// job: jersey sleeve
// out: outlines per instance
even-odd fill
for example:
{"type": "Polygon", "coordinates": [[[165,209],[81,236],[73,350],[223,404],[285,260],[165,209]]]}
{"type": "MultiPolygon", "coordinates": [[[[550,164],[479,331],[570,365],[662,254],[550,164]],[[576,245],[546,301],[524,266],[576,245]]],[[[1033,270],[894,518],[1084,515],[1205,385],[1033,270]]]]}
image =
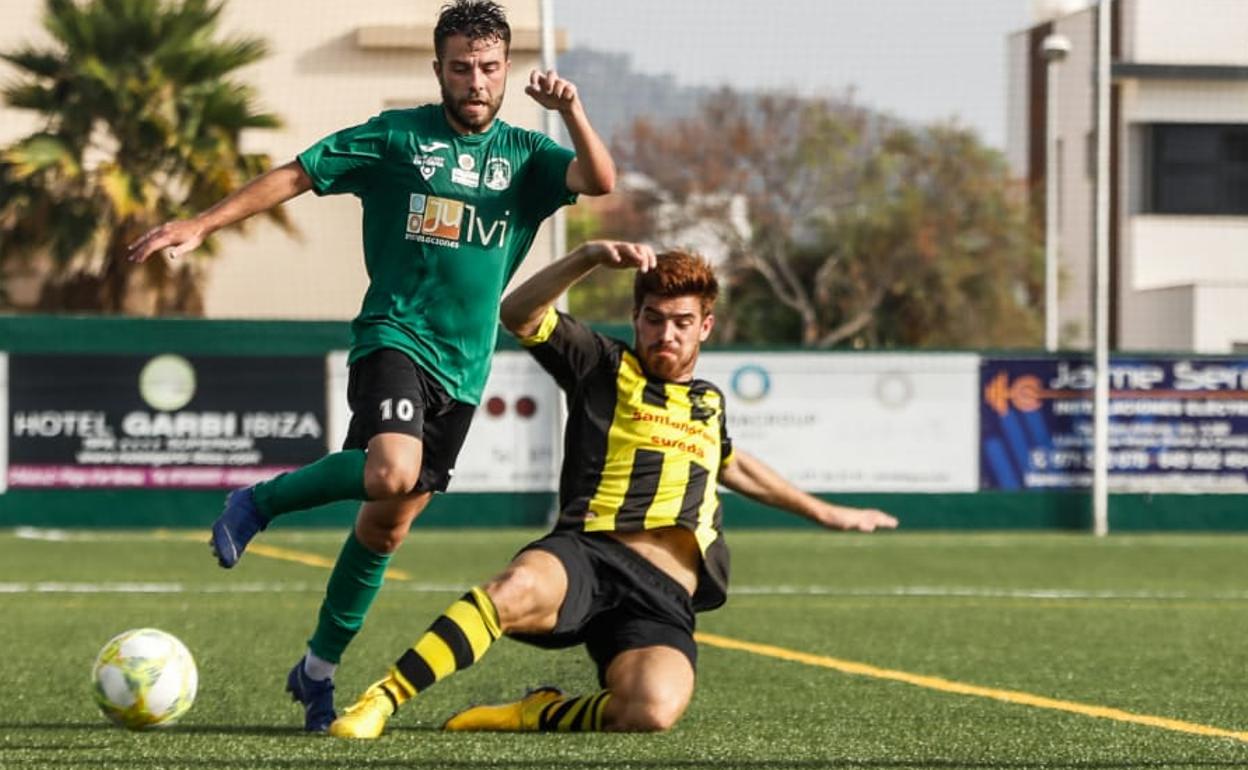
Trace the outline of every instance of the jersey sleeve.
{"type": "Polygon", "coordinates": [[[358,193],[366,186],[371,172],[384,160],[390,134],[387,123],[378,115],[366,123],[341,130],[322,139],[299,155],[298,160],[312,181],[314,192],[318,195],[325,195],[345,193],[358,193]]]}
{"type": "Polygon", "coordinates": [[[519,342],[556,381],[561,389],[570,392],[607,356],[609,344],[606,339],[575,319],[550,307],[536,332],[532,336],[518,338],[519,342]]]}
{"type": "Polygon", "coordinates": [[[531,132],[534,144],[530,155],[524,188],[528,206],[534,218],[539,221],[549,216],[560,207],[574,203],[578,196],[568,189],[566,178],[568,168],[576,153],[560,145],[545,135],[538,132],[531,132]]]}
{"type": "Polygon", "coordinates": [[[720,431],[720,468],[721,470],[733,462],[734,459],[732,438],[728,434],[725,402],[721,392],[721,408],[719,413],[720,431]]]}

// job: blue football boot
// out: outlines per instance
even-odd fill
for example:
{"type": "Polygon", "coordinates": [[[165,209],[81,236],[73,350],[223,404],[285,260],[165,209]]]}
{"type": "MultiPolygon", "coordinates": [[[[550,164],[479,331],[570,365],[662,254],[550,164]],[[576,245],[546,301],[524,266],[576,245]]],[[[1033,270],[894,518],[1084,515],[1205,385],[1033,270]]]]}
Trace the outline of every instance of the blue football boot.
{"type": "Polygon", "coordinates": [[[302,657],[288,674],[286,688],[293,700],[302,704],[305,712],[304,730],[308,732],[325,732],[336,718],[333,702],[334,684],[333,679],[317,680],[310,679],[304,671],[302,657]]]}
{"type": "Polygon", "coordinates": [[[235,566],[252,538],[267,527],[269,522],[259,513],[254,500],[253,487],[246,487],[232,491],[228,496],[223,511],[212,525],[211,540],[212,550],[220,566],[227,569],[235,566]]]}

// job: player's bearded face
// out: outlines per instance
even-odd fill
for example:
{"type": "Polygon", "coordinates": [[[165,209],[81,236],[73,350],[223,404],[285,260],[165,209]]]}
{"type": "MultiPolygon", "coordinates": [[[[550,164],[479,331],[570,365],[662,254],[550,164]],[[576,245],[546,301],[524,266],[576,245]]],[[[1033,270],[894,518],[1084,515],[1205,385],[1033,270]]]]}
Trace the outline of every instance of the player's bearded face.
{"type": "Polygon", "coordinates": [[[702,313],[700,298],[691,295],[671,298],[662,298],[647,295],[634,318],[634,327],[637,351],[647,372],[664,380],[683,382],[692,378],[701,343],[707,339],[714,324],[714,315],[702,313]]]}
{"type": "Polygon", "coordinates": [[[477,132],[484,131],[489,127],[501,106],[503,100],[510,63],[507,57],[505,44],[501,39],[473,40],[457,35],[445,40],[442,58],[433,64],[439,81],[443,103],[452,121],[460,131],[477,132]]]}

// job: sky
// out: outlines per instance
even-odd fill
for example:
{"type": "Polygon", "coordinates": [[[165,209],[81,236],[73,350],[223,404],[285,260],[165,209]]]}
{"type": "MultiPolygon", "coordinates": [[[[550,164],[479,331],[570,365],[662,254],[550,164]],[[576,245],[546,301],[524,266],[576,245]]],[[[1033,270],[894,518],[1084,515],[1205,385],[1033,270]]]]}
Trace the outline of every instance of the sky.
{"type": "Polygon", "coordinates": [[[556,25],[567,30],[570,44],[632,54],[633,68],[651,74],[672,74],[680,84],[786,88],[812,95],[840,95],[851,86],[857,102],[910,120],[927,121],[952,118],[977,130],[986,142],[1004,148],[1006,116],[1006,37],[1030,25],[1033,3],[1029,0],[689,0],[554,0],[556,25]]]}

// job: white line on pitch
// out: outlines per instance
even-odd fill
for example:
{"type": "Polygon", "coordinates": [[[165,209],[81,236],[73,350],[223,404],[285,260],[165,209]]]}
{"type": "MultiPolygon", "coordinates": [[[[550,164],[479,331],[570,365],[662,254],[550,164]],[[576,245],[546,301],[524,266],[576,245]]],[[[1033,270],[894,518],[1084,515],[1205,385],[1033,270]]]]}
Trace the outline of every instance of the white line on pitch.
{"type": "MultiPolygon", "coordinates": [[[[817,596],[849,598],[883,598],[906,597],[929,598],[990,598],[1043,600],[1166,601],[1248,601],[1248,591],[1201,593],[1174,591],[1090,591],[1059,589],[1012,589],[961,587],[905,586],[857,589],[818,586],[742,585],[731,589],[730,594],[744,596],[817,596]]],[[[0,594],[64,593],[69,594],[114,593],[132,594],[221,593],[279,593],[324,592],[324,584],[308,582],[228,582],[199,584],[175,582],[0,582],[0,594]]],[[[467,590],[468,584],[447,584],[392,581],[386,590],[418,593],[455,593],[467,590]]]]}
{"type": "Polygon", "coordinates": [[[752,595],[775,596],[780,595],[850,597],[992,598],[1117,600],[1248,600],[1248,591],[1236,591],[1205,593],[1178,591],[1157,591],[1137,590],[1133,591],[1042,588],[1035,589],[1023,588],[1016,589],[984,587],[930,586],[903,586],[868,588],[856,588],[778,585],[772,586],[756,586],[744,585],[731,587],[730,593],[734,595],[752,595]]]}
{"type": "MultiPolygon", "coordinates": [[[[325,587],[323,583],[278,582],[250,583],[189,584],[174,582],[5,582],[0,584],[0,594],[101,594],[105,593],[138,594],[223,593],[291,593],[308,592],[324,593],[325,587]]],[[[467,591],[468,585],[428,584],[396,582],[386,590],[420,593],[454,593],[467,591]]]]}
{"type": "MultiPolygon", "coordinates": [[[[893,548],[897,547],[940,548],[995,548],[1028,546],[1039,549],[1058,547],[1063,549],[1154,546],[1168,548],[1215,548],[1241,550],[1248,544],[1248,536],[1242,533],[1180,534],[1171,533],[1111,535],[1108,539],[1095,539],[1075,533],[1047,532],[1021,532],[1017,534],[949,533],[910,532],[869,537],[829,534],[820,538],[820,548],[893,548]]],[[[124,542],[168,540],[170,532],[197,532],[202,530],[186,529],[75,530],[22,526],[0,533],[0,538],[9,533],[18,539],[63,542],[124,542]]],[[[342,542],[344,529],[328,528],[282,531],[272,538],[274,544],[308,542],[342,542]]],[[[432,529],[413,534],[414,538],[470,537],[485,536],[498,530],[469,530],[432,529]]],[[[785,535],[798,531],[770,530],[765,535],[785,535]]],[[[533,528],[513,528],[519,531],[538,531],[533,528]]]]}

